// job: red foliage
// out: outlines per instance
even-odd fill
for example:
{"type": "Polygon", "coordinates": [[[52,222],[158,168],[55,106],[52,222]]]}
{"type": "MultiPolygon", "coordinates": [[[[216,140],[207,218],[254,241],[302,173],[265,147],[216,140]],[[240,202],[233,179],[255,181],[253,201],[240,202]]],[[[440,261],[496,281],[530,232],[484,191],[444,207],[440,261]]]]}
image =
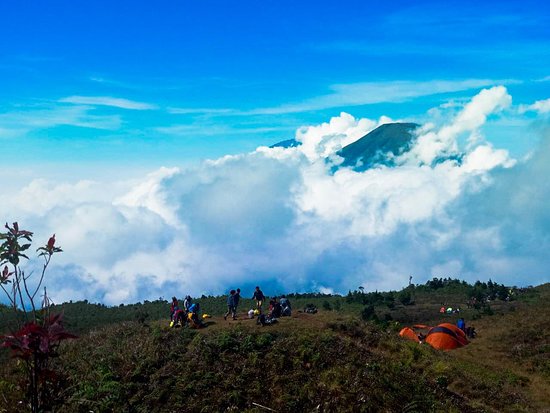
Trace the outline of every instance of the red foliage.
{"type": "Polygon", "coordinates": [[[46,360],[51,357],[56,355],[56,351],[62,340],[78,338],[76,336],[67,332],[62,323],[62,314],[57,314],[48,317],[42,325],[36,322],[31,322],[27,323],[18,331],[12,335],[2,336],[3,341],[2,346],[11,348],[14,357],[26,360],[36,357],[39,361],[46,360]]]}
{"type": "Polygon", "coordinates": [[[4,268],[0,274],[0,284],[6,284],[10,282],[9,277],[15,272],[10,272],[7,265],[5,265],[4,268]]]}
{"type": "Polygon", "coordinates": [[[42,252],[38,255],[41,256],[45,256],[47,257],[52,255],[55,253],[62,252],[61,248],[55,246],[56,239],[55,238],[55,234],[53,234],[49,239],[46,245],[43,247],[38,248],[37,251],[38,251],[42,252]]]}
{"type": "Polygon", "coordinates": [[[53,234],[52,237],[50,237],[47,243],[47,247],[49,250],[53,250],[55,243],[55,234],[53,234]]]}

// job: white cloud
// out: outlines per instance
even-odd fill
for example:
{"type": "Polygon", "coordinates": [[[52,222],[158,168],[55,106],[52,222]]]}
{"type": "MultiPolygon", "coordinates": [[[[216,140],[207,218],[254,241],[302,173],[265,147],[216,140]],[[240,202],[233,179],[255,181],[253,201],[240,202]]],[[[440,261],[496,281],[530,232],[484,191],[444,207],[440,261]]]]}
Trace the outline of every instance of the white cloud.
{"type": "Polygon", "coordinates": [[[237,111],[235,109],[225,108],[178,108],[174,107],[172,108],[168,108],[168,113],[175,114],[197,114],[218,115],[227,115],[236,114],[237,111]]]}
{"type": "Polygon", "coordinates": [[[157,106],[152,104],[134,101],[126,99],[106,96],[69,96],[59,100],[59,102],[83,105],[107,106],[131,110],[150,110],[157,109],[157,106]]]}
{"type": "Polygon", "coordinates": [[[287,104],[275,107],[260,108],[242,113],[247,115],[262,114],[284,114],[327,109],[348,106],[346,107],[389,102],[403,102],[414,98],[447,93],[477,89],[495,84],[499,81],[487,79],[467,79],[464,80],[405,81],[369,82],[346,84],[335,84],[330,87],[331,93],[309,99],[299,103],[287,104]]]}
{"type": "Polygon", "coordinates": [[[317,290],[343,292],[363,284],[367,290],[404,287],[411,273],[417,283],[431,276],[458,276],[471,279],[494,277],[498,282],[535,283],[547,281],[550,214],[546,205],[550,192],[546,179],[548,173],[549,139],[530,159],[516,163],[507,152],[478,137],[462,143],[457,136],[480,129],[489,116],[509,106],[511,98],[503,87],[483,90],[446,122],[425,127],[411,152],[415,155],[394,167],[380,167],[359,172],[344,167],[335,171],[325,157],[389,119],[358,119],[344,113],[323,124],[299,129],[296,136],[304,145],[290,149],[262,147],[252,153],[223,157],[188,169],[162,168],[139,181],[58,183],[36,180],[8,197],[0,206],[1,215],[21,222],[22,226],[36,231],[36,240],[46,240],[54,231],[65,252],[55,259],[48,284],[55,301],[81,297],[84,289],[86,298],[112,304],[182,294],[222,293],[230,286],[248,288],[260,283],[268,292],[317,290]],[[433,164],[416,161],[451,152],[462,154],[460,163],[449,158],[433,164]],[[438,150],[424,150],[421,138],[430,133],[438,150]]]}
{"type": "Polygon", "coordinates": [[[164,168],[149,174],[144,181],[133,188],[130,192],[115,200],[113,204],[118,205],[126,206],[130,208],[145,208],[157,214],[170,224],[177,227],[179,223],[178,219],[176,215],[177,209],[177,204],[168,205],[164,191],[162,185],[165,180],[181,172],[178,168],[164,168]]]}
{"type": "Polygon", "coordinates": [[[518,112],[523,113],[531,111],[532,111],[536,112],[540,114],[545,114],[550,112],[550,97],[549,99],[536,101],[536,102],[530,105],[521,105],[518,112]]]}
{"type": "MultiPolygon", "coordinates": [[[[497,84],[508,83],[513,83],[517,81],[511,80],[504,81],[487,79],[462,79],[464,80],[398,81],[364,82],[345,84],[334,84],[329,86],[330,93],[310,98],[300,102],[283,104],[276,106],[259,108],[248,110],[241,110],[226,108],[170,108],[168,113],[177,114],[199,114],[224,116],[280,115],[328,109],[391,102],[403,102],[421,97],[472,90],[497,84]]],[[[451,104],[456,106],[456,101],[451,104]]]]}
{"type": "Polygon", "coordinates": [[[484,124],[488,116],[492,114],[497,113],[510,106],[512,100],[506,89],[502,86],[498,86],[488,89],[484,89],[479,93],[468,103],[464,107],[458,114],[451,123],[443,127],[436,131],[432,130],[428,130],[418,136],[417,142],[411,150],[402,156],[403,160],[418,162],[425,164],[430,164],[435,161],[438,157],[446,155],[455,154],[458,152],[457,139],[462,133],[469,132],[473,132],[484,124]]]}
{"type": "Polygon", "coordinates": [[[329,156],[349,144],[355,141],[368,133],[380,124],[390,121],[389,119],[383,118],[378,122],[367,119],[356,119],[352,116],[346,113],[342,112],[340,116],[331,118],[330,122],[315,126],[300,128],[296,133],[296,140],[302,143],[299,150],[305,154],[311,160],[315,160],[329,156]]]}
{"type": "Polygon", "coordinates": [[[207,136],[236,135],[256,134],[279,131],[286,131],[290,129],[287,127],[236,127],[220,124],[178,124],[174,125],[153,128],[155,131],[162,134],[180,136],[207,136]]]}
{"type": "Polygon", "coordinates": [[[29,108],[25,110],[14,111],[0,114],[0,137],[19,137],[24,135],[33,130],[44,129],[65,125],[106,130],[115,130],[120,128],[121,124],[121,118],[117,115],[96,115],[90,114],[90,108],[85,106],[73,106],[69,107],[59,106],[53,106],[49,107],[29,108]]]}

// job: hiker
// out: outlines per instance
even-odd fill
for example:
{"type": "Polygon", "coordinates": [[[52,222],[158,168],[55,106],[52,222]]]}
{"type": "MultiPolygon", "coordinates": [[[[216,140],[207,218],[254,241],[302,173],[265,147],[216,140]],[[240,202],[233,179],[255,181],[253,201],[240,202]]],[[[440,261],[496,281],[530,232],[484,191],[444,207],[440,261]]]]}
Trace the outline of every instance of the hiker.
{"type": "Polygon", "coordinates": [[[457,327],[463,331],[464,332],[466,332],[466,324],[464,318],[459,318],[458,322],[457,323],[457,327]]]}
{"type": "Polygon", "coordinates": [[[228,310],[226,314],[224,316],[224,320],[227,320],[227,316],[232,315],[233,320],[237,319],[236,318],[236,314],[235,297],[236,292],[235,290],[231,290],[229,295],[227,299],[227,304],[228,310]]]}
{"type": "Polygon", "coordinates": [[[282,307],[280,303],[278,302],[276,298],[275,298],[270,301],[270,303],[268,315],[273,318],[280,318],[282,314],[282,307]]]}
{"type": "Polygon", "coordinates": [[[192,304],[192,299],[188,294],[185,298],[184,303],[184,309],[186,312],[187,314],[189,311],[189,309],[192,304]]]}
{"type": "Polygon", "coordinates": [[[468,326],[465,331],[467,337],[473,339],[471,338],[475,338],[477,334],[474,327],[472,326],[468,326]]]}
{"type": "Polygon", "coordinates": [[[189,327],[197,329],[202,328],[207,326],[204,324],[199,316],[200,308],[199,303],[194,303],[190,305],[189,312],[187,318],[189,323],[189,327]]]}
{"type": "Polygon", "coordinates": [[[184,310],[178,308],[175,312],[173,318],[173,319],[170,324],[170,327],[181,327],[185,326],[186,322],[186,315],[184,311],[184,310]]]}
{"type": "Polygon", "coordinates": [[[444,314],[446,310],[444,306],[442,306],[439,311],[439,312],[443,314],[443,312],[444,314]]]}
{"type": "Polygon", "coordinates": [[[282,295],[280,300],[280,304],[282,308],[282,316],[291,316],[291,308],[290,301],[287,299],[285,295],[282,295]]]}
{"type": "Polygon", "coordinates": [[[170,313],[171,313],[170,317],[171,321],[170,323],[170,327],[175,327],[184,326],[185,322],[185,314],[183,310],[179,308],[179,304],[177,299],[178,298],[174,297],[172,299],[172,303],[170,309],[170,313]]]}
{"type": "Polygon", "coordinates": [[[256,316],[255,315],[254,309],[250,309],[247,314],[248,314],[248,318],[250,319],[252,319],[256,316]]]}
{"type": "Polygon", "coordinates": [[[175,320],[174,316],[179,309],[179,305],[178,301],[176,297],[172,297],[172,302],[170,308],[170,320],[173,321],[175,320]]]}
{"type": "Polygon", "coordinates": [[[241,297],[240,292],[241,292],[240,288],[237,288],[236,292],[234,296],[234,305],[235,317],[233,318],[236,318],[237,310],[238,305],[241,297]]]}
{"type": "Polygon", "coordinates": [[[261,312],[262,310],[262,306],[263,302],[265,299],[265,297],[259,286],[256,286],[255,289],[252,299],[254,299],[256,302],[257,309],[261,312]]]}

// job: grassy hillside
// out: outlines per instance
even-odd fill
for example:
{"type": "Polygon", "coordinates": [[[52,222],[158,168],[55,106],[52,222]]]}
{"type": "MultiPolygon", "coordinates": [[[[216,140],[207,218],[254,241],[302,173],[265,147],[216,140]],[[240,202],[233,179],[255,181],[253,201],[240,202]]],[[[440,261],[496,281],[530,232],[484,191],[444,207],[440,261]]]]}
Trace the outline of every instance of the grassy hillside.
{"type": "MultiPolygon", "coordinates": [[[[296,312],[273,326],[261,327],[243,317],[250,303],[246,301],[240,306],[243,313],[238,321],[225,321],[220,316],[224,309],[224,297],[205,297],[200,300],[205,310],[214,316],[205,330],[169,329],[165,301],[111,308],[76,302],[65,306],[66,315],[81,332],[80,338],[65,345],[57,364],[62,378],[57,396],[57,412],[266,412],[258,404],[277,411],[454,412],[543,412],[550,404],[550,359],[549,336],[550,284],[516,293],[510,301],[493,299],[479,308],[466,309],[466,302],[477,289],[488,295],[497,294],[498,286],[473,286],[449,281],[440,286],[418,286],[398,292],[364,294],[352,291],[347,297],[314,295],[291,297],[295,310],[312,301],[321,310],[315,315],[296,312]],[[445,321],[454,322],[458,316],[438,313],[440,305],[465,308],[460,312],[478,330],[478,336],[469,346],[450,352],[439,352],[427,346],[401,340],[396,334],[401,325],[418,321],[433,324],[445,321]],[[86,328],[77,315],[92,309],[97,312],[88,318],[97,322],[98,327],[86,328]],[[99,322],[116,315],[109,323],[99,322]],[[364,311],[372,305],[375,313],[364,311]],[[145,311],[148,317],[135,315],[145,311]],[[125,317],[133,321],[120,321],[125,317]]],[[[11,361],[0,366],[0,412],[25,411],[18,402],[22,397],[17,378],[18,365],[11,361]]]]}

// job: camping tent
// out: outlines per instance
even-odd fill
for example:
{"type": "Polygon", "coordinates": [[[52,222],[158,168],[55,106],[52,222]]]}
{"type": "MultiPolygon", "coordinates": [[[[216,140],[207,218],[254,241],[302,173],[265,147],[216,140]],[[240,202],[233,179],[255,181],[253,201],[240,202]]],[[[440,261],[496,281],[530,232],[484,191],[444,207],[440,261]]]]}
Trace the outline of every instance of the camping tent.
{"type": "Polygon", "coordinates": [[[448,323],[444,323],[430,329],[426,337],[425,342],[437,349],[444,350],[449,350],[458,348],[468,344],[468,341],[463,331],[452,324],[448,323]]]}
{"type": "Polygon", "coordinates": [[[417,335],[411,328],[407,327],[404,327],[399,333],[400,336],[413,341],[418,342],[419,342],[419,339],[417,335]]]}

